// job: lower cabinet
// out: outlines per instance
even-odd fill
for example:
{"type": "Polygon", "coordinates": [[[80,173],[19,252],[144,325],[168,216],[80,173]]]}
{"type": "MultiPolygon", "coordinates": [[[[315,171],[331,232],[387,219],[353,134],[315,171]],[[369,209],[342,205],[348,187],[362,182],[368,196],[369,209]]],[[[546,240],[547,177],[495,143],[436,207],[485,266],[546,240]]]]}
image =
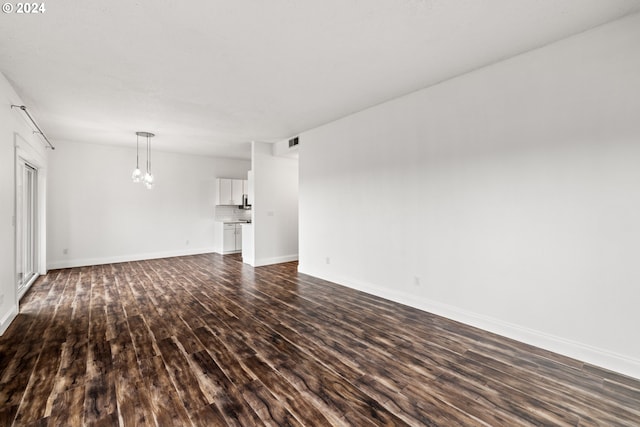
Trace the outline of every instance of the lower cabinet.
{"type": "Polygon", "coordinates": [[[230,223],[225,223],[223,227],[223,253],[227,253],[240,252],[242,249],[242,224],[230,223]]]}

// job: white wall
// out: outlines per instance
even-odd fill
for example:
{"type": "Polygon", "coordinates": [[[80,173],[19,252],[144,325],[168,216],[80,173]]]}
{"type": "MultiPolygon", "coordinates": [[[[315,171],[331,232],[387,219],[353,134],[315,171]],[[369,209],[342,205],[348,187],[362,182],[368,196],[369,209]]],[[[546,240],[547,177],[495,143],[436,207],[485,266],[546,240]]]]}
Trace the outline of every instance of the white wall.
{"type": "Polygon", "coordinates": [[[640,316],[640,219],[640,15],[636,15],[546,47],[479,70],[301,134],[300,139],[300,271],[436,313],[640,378],[640,340],[636,339],[640,316]]]}
{"type": "Polygon", "coordinates": [[[298,160],[272,155],[272,143],[252,142],[252,169],[254,184],[254,196],[252,204],[253,227],[244,227],[243,232],[253,230],[254,235],[253,256],[246,257],[255,266],[298,260],[298,160]]]}
{"type": "Polygon", "coordinates": [[[18,312],[18,299],[16,290],[15,249],[15,228],[14,224],[15,206],[15,185],[16,153],[20,156],[38,168],[38,214],[41,221],[38,225],[38,237],[40,248],[37,272],[41,274],[45,272],[46,254],[45,250],[46,240],[46,213],[45,209],[47,170],[47,154],[42,141],[39,136],[33,134],[34,129],[22,111],[18,109],[12,109],[11,105],[24,105],[4,76],[0,72],[0,260],[0,335],[4,332],[18,312]]]}
{"type": "MultiPolygon", "coordinates": [[[[81,143],[60,142],[50,160],[49,189],[49,268],[56,268],[209,252],[213,251],[214,233],[215,177],[239,177],[246,176],[250,161],[216,158],[152,151],[152,168],[156,183],[153,190],[147,190],[143,184],[134,184],[130,177],[135,165],[135,136],[133,132],[131,148],[81,143]]],[[[141,164],[146,162],[142,149],[141,164]]]]}

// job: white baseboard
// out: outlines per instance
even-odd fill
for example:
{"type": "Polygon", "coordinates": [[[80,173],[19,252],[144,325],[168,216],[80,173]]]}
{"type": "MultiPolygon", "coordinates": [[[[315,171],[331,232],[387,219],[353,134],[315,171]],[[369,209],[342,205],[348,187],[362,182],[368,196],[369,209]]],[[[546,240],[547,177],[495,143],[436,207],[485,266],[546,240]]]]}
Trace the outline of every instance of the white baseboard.
{"type": "Polygon", "coordinates": [[[0,319],[0,336],[3,335],[13,320],[14,320],[18,313],[17,311],[17,307],[14,306],[13,308],[0,319]]]}
{"type": "Polygon", "coordinates": [[[138,254],[133,254],[117,256],[96,258],[83,258],[64,260],[57,260],[48,262],[47,266],[48,270],[66,268],[108,264],[135,261],[183,256],[194,255],[215,252],[214,248],[199,248],[201,249],[180,250],[159,252],[138,254]]]}
{"type": "Polygon", "coordinates": [[[640,380],[640,360],[586,344],[507,322],[488,316],[482,315],[450,305],[404,293],[394,291],[366,283],[340,277],[333,277],[324,273],[303,268],[300,264],[297,271],[392,301],[428,312],[509,338],[547,350],[635,378],[640,380]]]}
{"type": "Polygon", "coordinates": [[[264,258],[258,258],[254,259],[254,262],[253,266],[256,267],[269,265],[282,263],[294,261],[298,260],[298,254],[292,254],[283,256],[264,258]]]}
{"type": "Polygon", "coordinates": [[[243,252],[240,250],[235,250],[236,249],[228,251],[216,250],[211,252],[213,252],[221,255],[225,255],[239,253],[243,252]]]}
{"type": "Polygon", "coordinates": [[[27,292],[40,275],[40,273],[37,273],[33,275],[33,276],[20,292],[19,292],[18,296],[18,300],[19,302],[22,298],[27,292]]]}

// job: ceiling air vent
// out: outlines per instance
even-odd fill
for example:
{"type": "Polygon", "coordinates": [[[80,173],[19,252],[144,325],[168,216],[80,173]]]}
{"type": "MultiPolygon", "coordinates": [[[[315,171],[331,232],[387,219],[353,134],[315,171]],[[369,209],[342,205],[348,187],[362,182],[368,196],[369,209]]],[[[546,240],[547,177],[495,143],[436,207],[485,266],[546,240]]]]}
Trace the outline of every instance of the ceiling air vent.
{"type": "Polygon", "coordinates": [[[298,145],[299,143],[299,137],[296,137],[289,140],[289,148],[291,148],[298,145]]]}

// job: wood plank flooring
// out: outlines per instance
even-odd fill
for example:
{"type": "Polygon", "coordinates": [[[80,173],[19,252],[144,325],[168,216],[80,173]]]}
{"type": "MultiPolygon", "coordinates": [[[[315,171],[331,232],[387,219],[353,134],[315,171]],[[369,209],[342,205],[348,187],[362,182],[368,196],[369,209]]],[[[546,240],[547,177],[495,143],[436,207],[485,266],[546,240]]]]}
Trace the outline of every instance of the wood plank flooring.
{"type": "Polygon", "coordinates": [[[526,426],[640,426],[640,382],[611,372],[388,301],[298,273],[296,262],[258,268],[243,265],[238,256],[201,255],[51,271],[47,276],[39,278],[23,300],[19,316],[0,339],[0,426],[404,426],[526,426]]]}

